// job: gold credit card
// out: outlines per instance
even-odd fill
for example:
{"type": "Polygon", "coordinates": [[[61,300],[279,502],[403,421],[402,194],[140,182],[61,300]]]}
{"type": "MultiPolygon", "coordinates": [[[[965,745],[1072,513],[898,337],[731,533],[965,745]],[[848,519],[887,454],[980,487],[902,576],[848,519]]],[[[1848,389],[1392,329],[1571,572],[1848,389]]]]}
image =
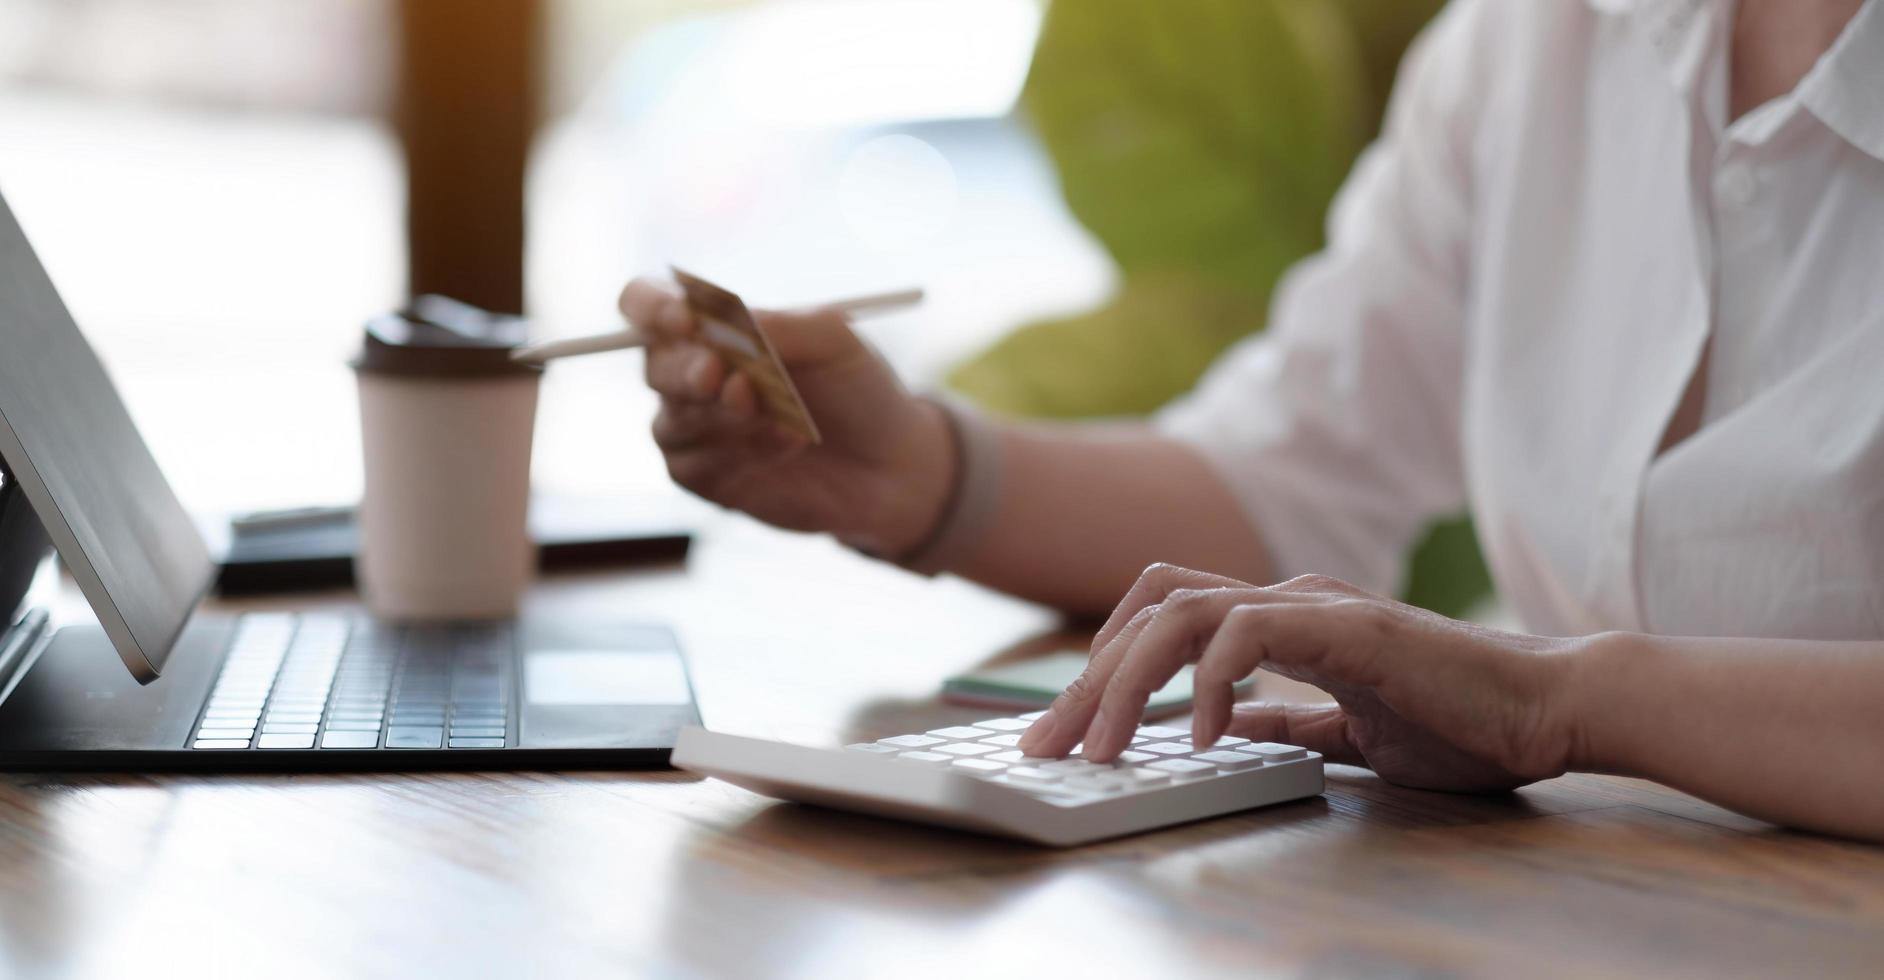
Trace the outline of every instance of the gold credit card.
{"type": "Polygon", "coordinates": [[[689,306],[699,324],[701,339],[751,379],[764,411],[815,445],[822,439],[809,410],[768,338],[758,329],[749,310],[738,295],[676,268],[671,270],[683,290],[689,306]]]}

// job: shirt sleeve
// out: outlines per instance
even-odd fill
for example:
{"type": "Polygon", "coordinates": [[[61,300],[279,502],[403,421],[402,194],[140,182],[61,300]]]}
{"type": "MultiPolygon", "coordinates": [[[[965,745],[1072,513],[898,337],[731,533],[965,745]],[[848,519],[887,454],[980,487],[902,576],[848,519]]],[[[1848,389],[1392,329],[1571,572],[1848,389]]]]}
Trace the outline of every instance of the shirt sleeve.
{"type": "Polygon", "coordinates": [[[1461,425],[1465,303],[1469,259],[1471,129],[1486,88],[1476,66],[1483,52],[1477,0],[1455,0],[1416,42],[1404,60],[1382,137],[1362,155],[1331,209],[1327,249],[1292,268],[1278,287],[1267,332],[1243,341],[1225,354],[1192,391],[1163,410],[1154,421],[1161,431],[1199,450],[1232,490],[1264,540],[1273,566],[1282,577],[1315,572],[1335,576],[1372,591],[1394,594],[1401,585],[1406,554],[1432,520],[1455,513],[1466,504],[1461,425]]]}

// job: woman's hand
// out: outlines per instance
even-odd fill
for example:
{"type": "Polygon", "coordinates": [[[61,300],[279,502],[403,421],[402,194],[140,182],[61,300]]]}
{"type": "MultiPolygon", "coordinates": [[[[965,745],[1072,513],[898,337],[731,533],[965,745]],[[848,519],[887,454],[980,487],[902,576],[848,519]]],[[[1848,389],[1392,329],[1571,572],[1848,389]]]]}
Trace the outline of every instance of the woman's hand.
{"type": "Polygon", "coordinates": [[[1062,756],[1083,740],[1087,758],[1109,762],[1128,746],[1147,700],[1186,663],[1196,663],[1193,739],[1202,748],[1226,734],[1304,746],[1334,762],[1365,766],[1397,784],[1433,789],[1486,791],[1513,787],[1566,772],[1576,735],[1563,692],[1579,641],[1532,637],[1477,627],[1369,594],[1336,580],[1311,575],[1268,588],[1162,564],[1146,571],[1096,638],[1089,668],[1023,736],[1019,748],[1033,756],[1062,756]],[[1334,704],[1233,706],[1233,685],[1259,668],[1306,682],[1333,695],[1334,704]]]}
{"type": "Polygon", "coordinates": [[[880,554],[901,555],[917,544],[940,517],[955,466],[953,438],[939,407],[910,395],[881,357],[855,334],[844,316],[826,311],[754,313],[757,324],[776,349],[820,428],[823,443],[813,446],[762,413],[751,378],[729,369],[724,359],[697,339],[697,325],[685,301],[670,285],[638,278],[621,293],[620,311],[648,340],[646,379],[662,400],[652,433],[676,482],[705,498],[787,529],[833,533],[847,543],[880,554]]]}

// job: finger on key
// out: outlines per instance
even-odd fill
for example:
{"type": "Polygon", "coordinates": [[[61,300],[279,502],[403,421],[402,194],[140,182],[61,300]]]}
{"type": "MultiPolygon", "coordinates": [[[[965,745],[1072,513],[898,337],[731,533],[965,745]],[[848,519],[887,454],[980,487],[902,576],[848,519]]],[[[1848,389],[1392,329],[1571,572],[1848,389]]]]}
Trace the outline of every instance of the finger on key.
{"type": "Polygon", "coordinates": [[[1101,695],[1133,639],[1155,614],[1156,606],[1141,611],[1114,636],[1113,640],[1092,655],[1084,671],[1023,734],[1018,746],[1025,754],[1041,757],[1063,755],[1079,742],[1086,730],[1101,695]]]}
{"type": "Polygon", "coordinates": [[[1235,685],[1260,666],[1265,650],[1263,625],[1270,611],[1282,606],[1246,603],[1231,610],[1199,656],[1193,676],[1193,743],[1199,750],[1214,745],[1230,724],[1235,696],[1235,685]]]}
{"type": "MultiPolygon", "coordinates": [[[[1353,617],[1341,615],[1346,597],[1333,592],[1307,593],[1257,589],[1260,598],[1232,609],[1200,655],[1193,678],[1193,740],[1200,748],[1213,743],[1229,729],[1233,715],[1234,685],[1266,664],[1284,665],[1283,672],[1294,675],[1307,673],[1309,681],[1330,690],[1335,689],[1323,675],[1327,663],[1352,644],[1353,617]]],[[[1352,684],[1353,675],[1338,677],[1338,683],[1352,684]]]]}
{"type": "Polygon", "coordinates": [[[1102,695],[1100,705],[1085,736],[1085,757],[1094,761],[1110,761],[1129,745],[1147,702],[1186,664],[1195,660],[1217,630],[1224,617],[1255,591],[1246,586],[1238,588],[1183,589],[1172,592],[1157,608],[1158,612],[1134,639],[1102,695]]]}

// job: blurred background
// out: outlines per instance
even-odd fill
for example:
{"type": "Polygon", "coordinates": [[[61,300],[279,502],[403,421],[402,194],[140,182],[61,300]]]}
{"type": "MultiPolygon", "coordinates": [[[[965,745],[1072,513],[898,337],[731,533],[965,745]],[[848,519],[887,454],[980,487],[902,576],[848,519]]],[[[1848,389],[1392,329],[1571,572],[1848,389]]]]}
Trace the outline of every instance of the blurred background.
{"type": "MultiPolygon", "coordinates": [[[[1263,326],[1270,290],[1287,265],[1320,245],[1323,212],[1355,156],[1376,131],[1399,55],[1441,0],[1056,0],[48,0],[0,0],[0,188],[126,396],[136,420],[187,505],[204,513],[351,502],[360,488],[357,414],[347,361],[365,318],[427,290],[529,315],[542,339],[609,329],[622,282],[676,264],[740,291],[753,305],[787,305],[915,284],[929,290],[924,306],[862,328],[917,387],[949,386],[1005,413],[1062,417],[1143,414],[1183,390],[1228,343],[1263,326]]],[[[645,433],[654,406],[632,352],[558,364],[545,386],[534,475],[538,488],[586,496],[675,494],[645,433]]],[[[1414,599],[1455,612],[1486,591],[1467,526],[1441,527],[1416,560],[1414,599]]]]}

